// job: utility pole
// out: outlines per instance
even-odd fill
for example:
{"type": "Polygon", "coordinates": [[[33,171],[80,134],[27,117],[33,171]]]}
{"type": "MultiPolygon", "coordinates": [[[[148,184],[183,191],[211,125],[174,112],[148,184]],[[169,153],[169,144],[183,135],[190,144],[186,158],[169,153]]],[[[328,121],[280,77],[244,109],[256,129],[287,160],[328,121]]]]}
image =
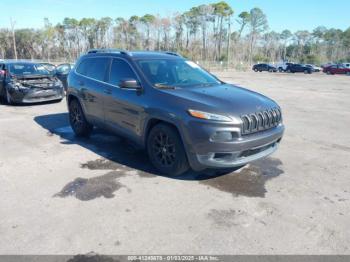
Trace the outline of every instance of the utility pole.
{"type": "Polygon", "coordinates": [[[227,69],[229,68],[230,56],[231,39],[231,16],[229,16],[228,19],[228,35],[227,50],[227,69]]]}
{"type": "Polygon", "coordinates": [[[18,59],[17,54],[16,42],[15,31],[15,27],[16,21],[13,21],[11,17],[10,19],[10,22],[12,34],[13,42],[14,56],[16,57],[13,57],[17,60],[18,59]]]}

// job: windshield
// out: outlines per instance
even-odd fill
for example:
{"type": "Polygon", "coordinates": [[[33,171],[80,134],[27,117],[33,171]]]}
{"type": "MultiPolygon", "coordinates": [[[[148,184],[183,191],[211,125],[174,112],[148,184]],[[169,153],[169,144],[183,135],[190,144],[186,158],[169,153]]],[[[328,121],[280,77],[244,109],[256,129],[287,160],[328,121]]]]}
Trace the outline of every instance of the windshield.
{"type": "Polygon", "coordinates": [[[145,75],[152,84],[156,87],[172,87],[207,86],[216,85],[222,83],[220,81],[193,62],[184,60],[176,59],[155,59],[151,60],[139,60],[138,63],[145,75]]]}
{"type": "Polygon", "coordinates": [[[18,63],[14,64],[9,64],[9,72],[14,75],[18,76],[22,76],[41,75],[51,75],[49,71],[42,65],[41,64],[21,63],[18,63]]]}
{"type": "Polygon", "coordinates": [[[41,63],[43,64],[39,64],[41,65],[50,72],[52,73],[55,72],[56,68],[56,66],[52,64],[45,63],[41,63]]]}

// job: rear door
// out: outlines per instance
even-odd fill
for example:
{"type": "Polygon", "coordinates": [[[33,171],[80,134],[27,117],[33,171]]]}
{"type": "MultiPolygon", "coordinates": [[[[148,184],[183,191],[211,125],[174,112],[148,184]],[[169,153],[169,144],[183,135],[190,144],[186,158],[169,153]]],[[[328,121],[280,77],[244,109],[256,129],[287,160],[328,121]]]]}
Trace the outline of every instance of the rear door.
{"type": "Polygon", "coordinates": [[[119,85],[122,80],[134,79],[140,82],[139,78],[128,62],[121,58],[113,58],[112,61],[110,71],[110,75],[108,80],[109,86],[106,91],[105,100],[105,123],[113,130],[126,136],[136,140],[140,139],[141,133],[141,125],[145,102],[143,92],[139,90],[120,88],[119,85]]]}
{"type": "Polygon", "coordinates": [[[296,65],[295,66],[295,72],[303,72],[304,71],[302,66],[298,64],[296,65]]]}
{"type": "Polygon", "coordinates": [[[91,57],[83,60],[79,65],[76,71],[78,76],[76,83],[77,87],[80,92],[80,96],[84,105],[85,112],[92,121],[97,122],[104,122],[104,100],[105,90],[108,85],[106,82],[108,76],[109,68],[110,63],[111,59],[107,57],[91,57]]]}

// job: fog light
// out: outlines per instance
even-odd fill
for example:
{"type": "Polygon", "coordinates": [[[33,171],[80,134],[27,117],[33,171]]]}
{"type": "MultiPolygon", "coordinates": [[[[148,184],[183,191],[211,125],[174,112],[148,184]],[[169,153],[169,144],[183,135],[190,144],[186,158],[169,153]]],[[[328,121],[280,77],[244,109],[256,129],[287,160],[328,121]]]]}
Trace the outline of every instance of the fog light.
{"type": "Polygon", "coordinates": [[[233,140],[233,136],[232,132],[226,131],[218,131],[214,133],[211,137],[211,141],[216,142],[228,142],[233,140]]]}

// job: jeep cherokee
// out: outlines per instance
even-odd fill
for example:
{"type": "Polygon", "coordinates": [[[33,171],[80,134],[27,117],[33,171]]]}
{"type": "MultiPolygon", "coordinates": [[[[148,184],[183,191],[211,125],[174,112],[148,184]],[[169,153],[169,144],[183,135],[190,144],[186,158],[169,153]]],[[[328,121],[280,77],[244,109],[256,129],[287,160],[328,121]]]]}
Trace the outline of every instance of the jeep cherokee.
{"type": "Polygon", "coordinates": [[[169,175],[179,175],[191,168],[197,171],[208,169],[238,168],[258,159],[268,156],[276,150],[284,131],[280,107],[272,100],[262,95],[237,86],[225,83],[203,69],[195,63],[185,59],[175,53],[167,52],[135,52],[102,49],[90,51],[79,59],[68,77],[67,101],[71,126],[77,136],[89,136],[95,126],[109,130],[130,140],[147,151],[150,161],[161,173],[169,175]]]}

